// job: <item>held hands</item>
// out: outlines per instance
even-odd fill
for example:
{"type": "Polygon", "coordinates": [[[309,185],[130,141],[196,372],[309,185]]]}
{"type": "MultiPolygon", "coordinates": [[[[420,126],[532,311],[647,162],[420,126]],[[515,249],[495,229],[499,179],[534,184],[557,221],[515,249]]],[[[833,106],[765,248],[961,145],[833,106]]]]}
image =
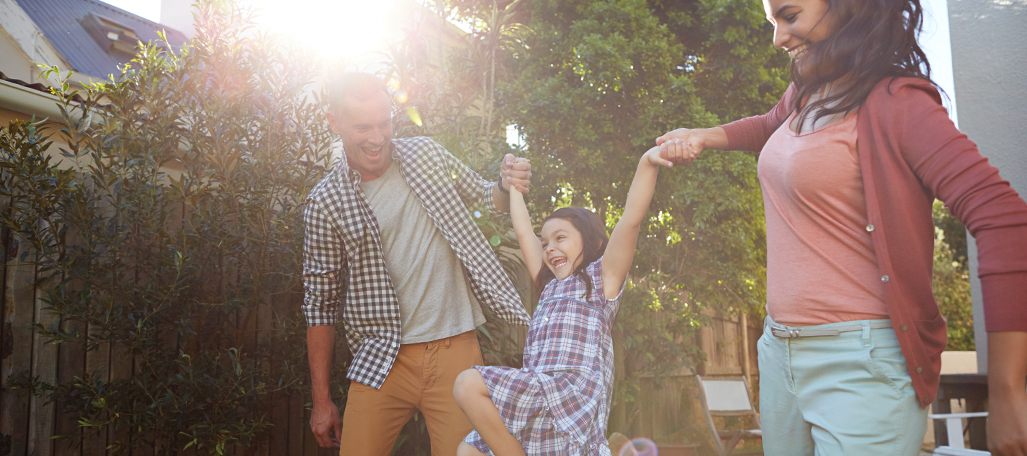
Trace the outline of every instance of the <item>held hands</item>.
{"type": "Polygon", "coordinates": [[[667,159],[662,156],[662,151],[660,146],[655,146],[647,151],[643,156],[642,160],[653,166],[664,166],[670,168],[674,166],[673,162],[667,159]]]}
{"type": "Polygon", "coordinates": [[[341,435],[341,425],[338,408],[333,402],[329,401],[322,404],[315,403],[311,415],[310,423],[311,429],[319,446],[323,448],[340,448],[339,438],[341,435]]]}
{"type": "Polygon", "coordinates": [[[530,185],[531,171],[531,166],[528,159],[516,157],[512,154],[507,154],[502,161],[500,177],[503,188],[509,192],[511,189],[515,189],[521,193],[526,194],[530,185]]]}
{"type": "Polygon", "coordinates": [[[693,161],[706,147],[706,139],[696,130],[681,128],[667,133],[657,138],[656,143],[661,149],[661,157],[676,164],[687,164],[693,161]]]}

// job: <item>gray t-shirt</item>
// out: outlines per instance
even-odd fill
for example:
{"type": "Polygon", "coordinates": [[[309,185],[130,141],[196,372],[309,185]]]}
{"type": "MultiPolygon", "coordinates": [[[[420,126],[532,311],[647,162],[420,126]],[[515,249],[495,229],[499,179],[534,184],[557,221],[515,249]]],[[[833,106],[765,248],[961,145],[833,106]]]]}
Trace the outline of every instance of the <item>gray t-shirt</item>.
{"type": "Polygon", "coordinates": [[[485,319],[461,263],[450,245],[412,191],[400,172],[398,162],[394,161],[384,174],[376,179],[358,184],[378,222],[386,266],[398,298],[402,322],[402,344],[433,341],[467,332],[484,323],[485,319]]]}

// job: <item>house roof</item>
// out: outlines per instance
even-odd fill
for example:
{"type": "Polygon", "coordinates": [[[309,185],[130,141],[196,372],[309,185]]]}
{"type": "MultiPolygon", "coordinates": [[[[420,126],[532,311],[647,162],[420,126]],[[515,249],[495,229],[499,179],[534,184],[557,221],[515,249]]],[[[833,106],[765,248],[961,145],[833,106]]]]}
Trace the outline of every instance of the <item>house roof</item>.
{"type": "Polygon", "coordinates": [[[168,41],[174,46],[179,46],[187,42],[188,38],[179,31],[141,17],[97,0],[15,0],[54,47],[76,72],[95,77],[105,78],[109,75],[119,73],[118,66],[130,62],[137,39],[144,42],[162,42],[157,32],[165,30],[168,41]]]}

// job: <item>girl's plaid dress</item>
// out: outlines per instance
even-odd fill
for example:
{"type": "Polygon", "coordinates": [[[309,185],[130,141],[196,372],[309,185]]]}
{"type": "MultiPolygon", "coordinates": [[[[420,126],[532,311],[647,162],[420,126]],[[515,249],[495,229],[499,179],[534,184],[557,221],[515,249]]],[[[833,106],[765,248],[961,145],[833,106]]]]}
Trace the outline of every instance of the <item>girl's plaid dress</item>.
{"type": "MultiPolygon", "coordinates": [[[[575,274],[563,280],[554,280],[547,284],[540,298],[540,303],[529,325],[522,368],[475,366],[484,379],[491,397],[508,429],[522,444],[527,455],[610,455],[606,434],[614,371],[611,326],[620,306],[620,294],[614,299],[606,299],[603,293],[601,258],[584,269],[593,284],[589,296],[585,296],[585,283],[575,274]]],[[[473,431],[464,441],[486,454],[493,454],[477,432],[473,431]]]]}

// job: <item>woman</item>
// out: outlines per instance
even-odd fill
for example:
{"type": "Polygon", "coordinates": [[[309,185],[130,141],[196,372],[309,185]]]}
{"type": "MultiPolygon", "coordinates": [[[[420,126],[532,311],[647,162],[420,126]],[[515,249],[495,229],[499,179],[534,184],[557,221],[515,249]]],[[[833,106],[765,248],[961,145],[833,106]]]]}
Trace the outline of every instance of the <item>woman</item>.
{"type": "Polygon", "coordinates": [[[758,152],[758,173],[763,191],[768,235],[768,287],[765,331],[759,342],[760,400],[766,455],[917,455],[925,431],[927,410],[939,385],[940,355],[946,344],[945,323],[932,296],[933,235],[931,208],[934,197],[942,200],[976,237],[988,335],[990,414],[988,425],[989,446],[995,454],[1027,456],[1027,205],[947,117],[925,56],[915,40],[923,16],[919,0],[763,0],[768,19],[775,25],[774,44],[791,55],[793,83],[772,112],[709,129],[678,129],[657,138],[665,158],[686,162],[706,148],[758,152]]]}

